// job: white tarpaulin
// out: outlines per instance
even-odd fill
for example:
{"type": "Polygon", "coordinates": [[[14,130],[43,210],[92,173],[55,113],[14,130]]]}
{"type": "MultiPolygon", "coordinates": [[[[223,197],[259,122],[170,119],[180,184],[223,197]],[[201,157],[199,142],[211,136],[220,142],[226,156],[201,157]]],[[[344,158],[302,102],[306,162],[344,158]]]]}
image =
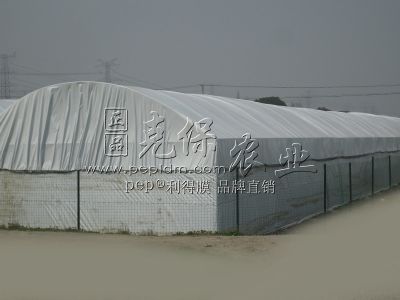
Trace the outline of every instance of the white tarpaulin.
{"type": "Polygon", "coordinates": [[[276,106],[242,100],[205,95],[196,95],[92,82],[75,82],[55,85],[40,89],[18,100],[0,115],[0,226],[14,225],[35,228],[75,228],[91,231],[127,231],[132,233],[159,234],[198,231],[216,232],[237,231],[245,233],[272,232],[333,208],[388,188],[400,182],[400,119],[359,113],[326,112],[310,109],[276,106]],[[155,174],[132,172],[132,167],[155,167],[157,171],[168,165],[186,170],[155,174]],[[299,166],[304,153],[311,155],[303,166],[299,166]],[[187,172],[205,166],[214,171],[187,172]],[[124,170],[115,172],[102,169],[109,166],[124,170]],[[226,172],[214,172],[222,166],[226,172]],[[242,171],[250,165],[249,173],[242,171]]]}
{"type": "Polygon", "coordinates": [[[192,168],[198,165],[229,165],[231,158],[228,153],[236,141],[242,139],[243,134],[248,133],[260,143],[258,160],[268,164],[276,164],[280,153],[293,142],[299,142],[309,151],[312,159],[322,159],[354,156],[370,153],[400,150],[400,119],[396,118],[358,113],[327,112],[310,109],[275,106],[241,100],[205,95],[185,94],[167,91],[160,91],[95,82],[75,82],[55,85],[40,89],[22,98],[0,116],[0,168],[12,170],[41,170],[64,171],[77,170],[89,165],[121,165],[127,168],[131,166],[157,166],[164,164],[192,168]],[[211,129],[208,133],[216,136],[217,151],[207,151],[206,155],[200,150],[196,152],[191,148],[185,153],[182,136],[187,120],[191,124],[205,118],[212,120],[211,129]],[[127,145],[125,156],[106,156],[107,139],[115,132],[107,132],[107,108],[111,114],[115,108],[124,110],[127,124],[120,128],[127,145]],[[158,154],[167,154],[174,150],[176,155],[170,159],[155,158],[150,152],[140,156],[148,140],[144,131],[150,129],[143,124],[153,118],[153,111],[164,120],[160,125],[163,131],[158,154]]]}
{"type": "Polygon", "coordinates": [[[16,99],[0,99],[0,114],[7,110],[9,107],[15,103],[16,103],[16,99]]]}

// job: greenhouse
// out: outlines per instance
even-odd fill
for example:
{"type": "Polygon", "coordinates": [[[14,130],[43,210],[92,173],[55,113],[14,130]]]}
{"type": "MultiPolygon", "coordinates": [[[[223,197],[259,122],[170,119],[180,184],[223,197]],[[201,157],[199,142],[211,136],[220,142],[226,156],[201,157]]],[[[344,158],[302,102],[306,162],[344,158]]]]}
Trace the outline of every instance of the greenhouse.
{"type": "Polygon", "coordinates": [[[5,106],[0,113],[0,225],[4,227],[16,226],[30,228],[92,231],[97,232],[128,232],[134,234],[171,234],[195,232],[238,232],[246,234],[271,233],[300,222],[306,219],[389,188],[400,183],[400,119],[361,113],[348,113],[269,105],[248,100],[234,99],[208,95],[188,94],[95,82],[74,82],[54,85],[39,89],[5,106]]]}

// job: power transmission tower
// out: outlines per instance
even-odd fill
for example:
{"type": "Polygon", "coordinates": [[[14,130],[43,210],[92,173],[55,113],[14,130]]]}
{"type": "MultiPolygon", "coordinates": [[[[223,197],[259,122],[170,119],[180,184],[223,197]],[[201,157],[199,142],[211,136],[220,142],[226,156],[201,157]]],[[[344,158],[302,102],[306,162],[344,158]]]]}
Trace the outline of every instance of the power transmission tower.
{"type": "Polygon", "coordinates": [[[96,67],[100,67],[104,69],[104,76],[103,81],[109,83],[111,83],[112,82],[111,71],[113,67],[118,65],[116,62],[117,58],[113,58],[113,59],[106,61],[99,59],[97,60],[101,63],[96,67]]]}
{"type": "Polygon", "coordinates": [[[14,58],[16,57],[16,53],[15,52],[11,55],[7,54],[1,54],[0,56],[1,60],[0,79],[0,98],[7,99],[11,98],[11,87],[10,76],[11,72],[9,66],[9,60],[10,58],[14,58]]]}

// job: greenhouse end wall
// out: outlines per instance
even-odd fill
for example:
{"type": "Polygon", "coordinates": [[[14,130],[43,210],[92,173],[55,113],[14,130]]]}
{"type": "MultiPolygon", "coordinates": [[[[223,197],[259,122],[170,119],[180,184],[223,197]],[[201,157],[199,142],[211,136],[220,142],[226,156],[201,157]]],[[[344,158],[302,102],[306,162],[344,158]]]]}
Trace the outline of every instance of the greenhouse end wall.
{"type": "Polygon", "coordinates": [[[400,183],[400,152],[394,153],[382,153],[360,157],[322,161],[310,161],[315,167],[316,173],[292,173],[279,179],[274,178],[274,167],[254,168],[245,178],[238,172],[230,172],[218,175],[210,174],[165,174],[157,175],[157,179],[138,174],[90,174],[86,172],[52,172],[48,173],[0,171],[0,226],[41,229],[78,230],[98,232],[128,232],[134,234],[172,234],[194,232],[239,232],[244,234],[271,233],[306,219],[386,189],[400,183]],[[166,186],[148,192],[139,188],[127,189],[127,182],[150,181],[160,180],[165,182],[190,181],[208,182],[207,188],[199,192],[191,193],[169,191],[166,186]],[[274,193],[247,193],[237,190],[233,193],[221,193],[220,180],[235,181],[241,180],[260,182],[267,179],[275,180],[274,193]]]}
{"type": "MultiPolygon", "coordinates": [[[[35,173],[13,172],[2,170],[0,174],[0,226],[7,227],[18,227],[42,229],[79,230],[95,232],[127,232],[137,234],[171,234],[200,231],[215,232],[217,228],[216,211],[215,180],[213,175],[205,175],[191,174],[190,179],[209,183],[207,191],[192,194],[167,191],[168,185],[147,192],[143,189],[126,189],[127,182],[141,182],[145,183],[153,179],[143,175],[86,173],[82,171],[65,173],[35,173]]],[[[175,182],[187,180],[187,176],[180,174],[161,174],[153,181],[175,182]]]]}

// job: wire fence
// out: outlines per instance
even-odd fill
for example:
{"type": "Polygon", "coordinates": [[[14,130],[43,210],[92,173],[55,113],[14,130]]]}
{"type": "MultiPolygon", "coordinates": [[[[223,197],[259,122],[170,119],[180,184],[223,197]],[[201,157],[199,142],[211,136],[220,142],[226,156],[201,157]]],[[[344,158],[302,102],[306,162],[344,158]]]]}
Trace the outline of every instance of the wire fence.
{"type": "Polygon", "coordinates": [[[81,171],[67,172],[17,172],[5,170],[0,170],[0,226],[42,229],[75,230],[102,232],[127,232],[135,234],[172,234],[188,232],[238,232],[244,234],[271,233],[319,214],[325,213],[335,208],[390,188],[400,183],[400,152],[392,152],[349,158],[341,158],[325,161],[311,161],[315,166],[315,173],[294,173],[275,180],[274,190],[247,193],[237,188],[234,192],[221,193],[220,180],[234,181],[238,183],[241,179],[253,183],[272,180],[273,168],[266,170],[255,168],[244,178],[238,171],[221,175],[205,174],[160,174],[157,180],[170,181],[196,181],[207,183],[207,189],[196,193],[177,192],[173,193],[167,186],[149,191],[137,188],[127,191],[127,182],[143,181],[143,175],[111,174],[89,173],[81,171]]]}
{"type": "MultiPolygon", "coordinates": [[[[250,193],[238,192],[233,195],[219,195],[218,208],[219,231],[229,230],[247,234],[275,232],[314,216],[325,213],[338,207],[388,189],[400,183],[400,152],[391,152],[348,158],[340,158],[324,161],[310,161],[315,167],[315,173],[293,173],[280,179],[276,180],[275,193],[250,193]]],[[[271,168],[269,173],[260,168],[254,170],[245,178],[249,182],[261,182],[266,179],[270,179],[275,168],[271,168]]],[[[245,179],[238,174],[233,174],[220,176],[220,179],[237,180],[245,179]]]]}

